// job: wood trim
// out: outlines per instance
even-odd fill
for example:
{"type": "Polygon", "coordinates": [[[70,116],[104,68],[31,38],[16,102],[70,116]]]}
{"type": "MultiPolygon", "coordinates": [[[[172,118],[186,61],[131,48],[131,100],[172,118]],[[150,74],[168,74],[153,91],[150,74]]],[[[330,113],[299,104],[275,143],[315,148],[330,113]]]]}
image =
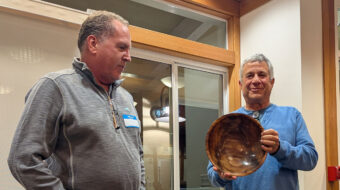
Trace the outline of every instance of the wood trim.
{"type": "Polygon", "coordinates": [[[54,6],[49,4],[26,0],[27,1],[17,0],[10,0],[12,1],[4,0],[0,0],[0,11],[31,18],[41,20],[52,23],[64,25],[75,28],[79,28],[82,22],[86,19],[87,15],[85,12],[83,13],[80,11],[74,11],[70,9],[54,6]]]}
{"type": "Polygon", "coordinates": [[[208,10],[212,11],[212,15],[218,13],[229,16],[238,16],[240,15],[239,11],[240,7],[240,3],[238,1],[232,0],[164,0],[170,2],[177,4],[183,5],[183,6],[197,10],[201,7],[203,11],[204,12],[208,10]]]}
{"type": "MultiPolygon", "coordinates": [[[[322,0],[322,21],[323,55],[324,84],[324,99],[325,121],[326,158],[326,172],[328,166],[338,166],[338,161],[337,122],[337,108],[336,85],[336,72],[335,49],[335,37],[334,0],[322,0]]],[[[339,181],[331,182],[330,183],[327,179],[327,190],[339,190],[339,181]]]]}
{"type": "Polygon", "coordinates": [[[145,49],[150,49],[159,52],[197,60],[210,63],[215,65],[227,67],[233,65],[235,60],[233,51],[227,50],[220,48],[188,40],[173,36],[149,30],[134,26],[130,26],[131,33],[133,45],[136,47],[141,47],[145,49]]]}
{"type": "Polygon", "coordinates": [[[240,16],[242,16],[261,6],[271,0],[241,0],[240,7],[240,16]]]}
{"type": "Polygon", "coordinates": [[[183,0],[163,0],[169,3],[177,5],[188,8],[194,10],[211,15],[227,20],[232,14],[228,14],[222,11],[220,12],[206,6],[191,2],[190,0],[189,1],[183,0]]]}
{"type": "Polygon", "coordinates": [[[228,35],[229,33],[228,40],[228,45],[229,49],[235,53],[235,58],[234,67],[230,68],[229,71],[229,77],[228,81],[229,87],[229,112],[233,111],[241,107],[241,90],[239,84],[239,80],[240,58],[240,21],[239,17],[234,16],[228,20],[228,35]]]}

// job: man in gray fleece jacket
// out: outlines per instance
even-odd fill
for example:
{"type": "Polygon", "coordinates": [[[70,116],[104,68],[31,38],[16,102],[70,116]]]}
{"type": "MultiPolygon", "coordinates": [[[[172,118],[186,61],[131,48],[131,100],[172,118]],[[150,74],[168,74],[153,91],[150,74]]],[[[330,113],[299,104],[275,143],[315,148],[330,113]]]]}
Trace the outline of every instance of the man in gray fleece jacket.
{"type": "Polygon", "coordinates": [[[74,58],[73,69],[50,73],[43,77],[35,84],[26,97],[26,104],[12,143],[8,164],[13,175],[26,189],[43,190],[62,190],[66,189],[79,190],[134,190],[145,189],[145,174],[142,145],[140,137],[140,122],[133,104],[132,96],[120,86],[120,76],[127,62],[131,61],[130,52],[131,40],[127,21],[115,14],[104,11],[97,11],[89,16],[83,23],[79,33],[78,44],[81,54],[80,59],[74,58]]]}

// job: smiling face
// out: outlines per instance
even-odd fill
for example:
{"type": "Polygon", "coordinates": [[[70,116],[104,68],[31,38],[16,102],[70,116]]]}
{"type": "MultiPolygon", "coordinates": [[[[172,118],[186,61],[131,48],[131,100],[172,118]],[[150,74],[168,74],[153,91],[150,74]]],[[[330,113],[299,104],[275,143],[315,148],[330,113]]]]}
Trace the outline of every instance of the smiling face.
{"type": "Polygon", "coordinates": [[[131,40],[129,30],[127,26],[116,20],[112,21],[112,23],[115,27],[114,35],[108,36],[104,36],[100,38],[96,38],[95,36],[91,35],[87,38],[90,44],[90,50],[94,56],[94,64],[89,64],[90,69],[94,75],[95,78],[98,83],[103,86],[107,86],[111,84],[115,81],[120,79],[121,74],[126,66],[126,63],[131,61],[130,51],[131,45],[131,40]]]}
{"type": "Polygon", "coordinates": [[[253,107],[253,105],[259,105],[261,109],[267,107],[270,103],[270,96],[274,83],[274,79],[270,79],[270,76],[268,66],[265,62],[259,62],[258,61],[254,62],[246,63],[243,68],[242,78],[241,78],[239,83],[243,94],[243,96],[246,102],[246,107],[253,107]]]}

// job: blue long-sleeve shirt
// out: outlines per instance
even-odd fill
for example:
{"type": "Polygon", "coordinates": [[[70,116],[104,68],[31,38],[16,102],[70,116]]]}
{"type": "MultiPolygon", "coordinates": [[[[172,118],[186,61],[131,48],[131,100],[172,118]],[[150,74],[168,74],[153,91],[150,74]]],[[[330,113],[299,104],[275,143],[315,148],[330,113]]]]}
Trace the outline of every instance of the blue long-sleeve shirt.
{"type": "MultiPolygon", "coordinates": [[[[297,169],[306,171],[311,170],[316,166],[318,158],[317,152],[315,148],[314,143],[310,136],[303,118],[300,112],[296,109],[292,107],[285,107],[272,104],[270,106],[260,111],[260,122],[264,129],[273,129],[278,132],[280,141],[280,149],[273,155],[268,154],[266,159],[262,166],[255,172],[247,176],[239,177],[235,180],[227,180],[221,179],[217,173],[213,170],[213,166],[210,161],[207,168],[208,177],[211,183],[216,186],[225,187],[225,189],[240,190],[272,190],[276,189],[285,190],[299,190],[297,169]]],[[[251,116],[253,112],[242,107],[234,112],[239,113],[243,113],[251,116]]]]}

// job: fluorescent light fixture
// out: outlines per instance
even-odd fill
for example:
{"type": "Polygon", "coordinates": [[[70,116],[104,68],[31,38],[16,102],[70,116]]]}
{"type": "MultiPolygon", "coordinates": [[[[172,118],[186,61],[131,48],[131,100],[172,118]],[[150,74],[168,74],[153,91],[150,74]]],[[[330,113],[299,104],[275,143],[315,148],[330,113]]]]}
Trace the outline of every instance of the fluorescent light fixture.
{"type": "MultiPolygon", "coordinates": [[[[170,75],[169,77],[165,77],[161,79],[161,82],[166,86],[170,88],[172,87],[172,83],[170,75]]],[[[184,78],[182,77],[178,77],[178,85],[177,83],[178,88],[183,88],[184,86],[184,78]]]]}
{"type": "Polygon", "coordinates": [[[134,78],[138,78],[138,76],[134,74],[128,73],[121,73],[121,76],[124,77],[134,78]]]}

